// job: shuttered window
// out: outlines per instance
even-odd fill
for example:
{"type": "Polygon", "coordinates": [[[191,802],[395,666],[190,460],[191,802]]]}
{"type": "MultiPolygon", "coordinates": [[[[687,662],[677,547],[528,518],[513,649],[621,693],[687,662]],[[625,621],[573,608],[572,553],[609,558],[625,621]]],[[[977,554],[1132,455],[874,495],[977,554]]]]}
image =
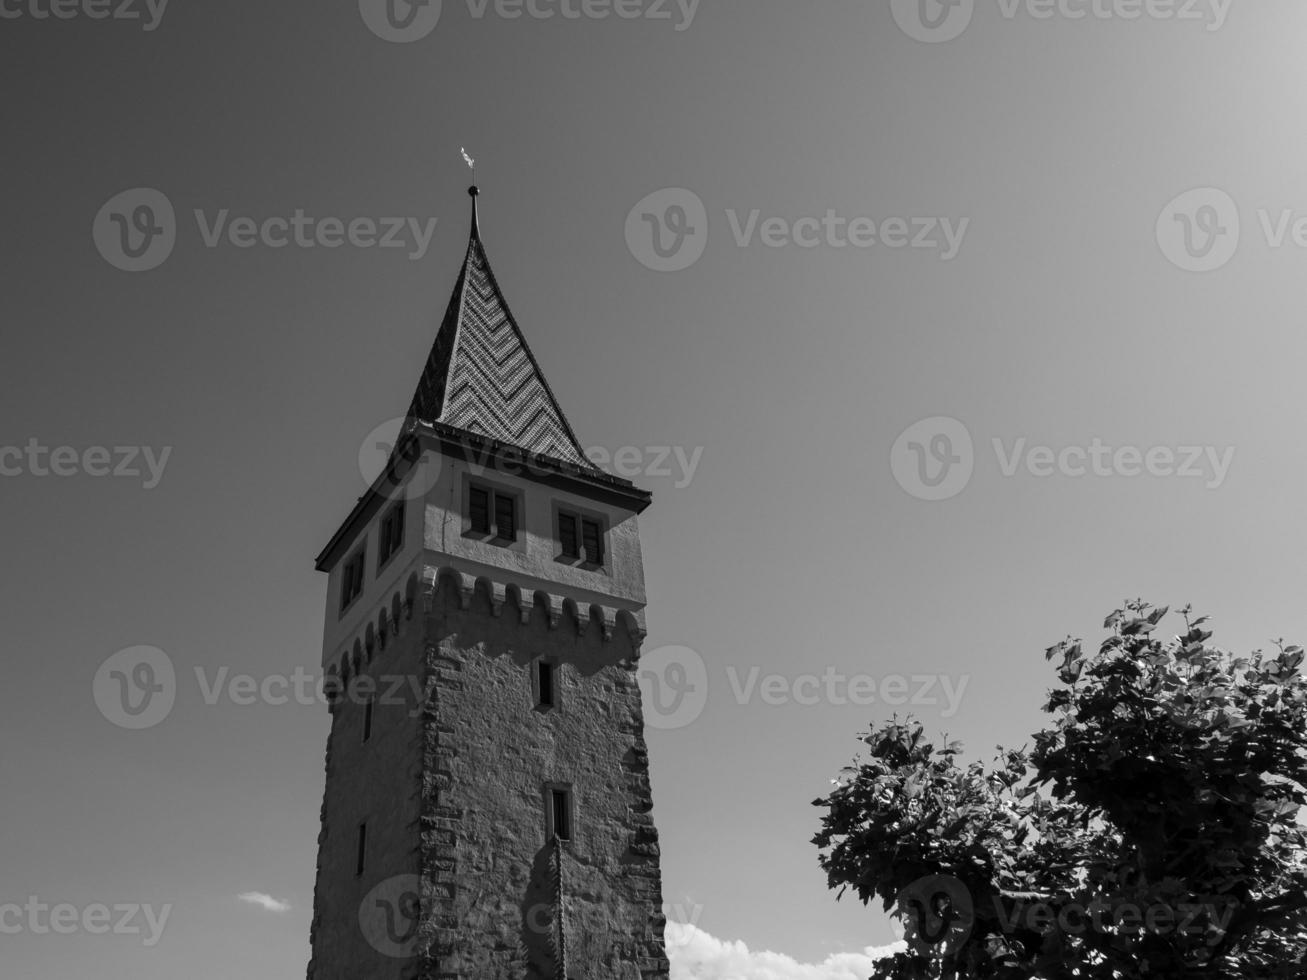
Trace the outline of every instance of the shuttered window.
{"type": "Polygon", "coordinates": [[[512,496],[498,493],[494,494],[495,502],[495,537],[510,541],[515,541],[517,536],[516,519],[516,501],[512,496]]]}
{"type": "Polygon", "coordinates": [[[364,580],[365,550],[361,550],[347,561],[342,571],[341,582],[341,600],[340,607],[342,612],[362,593],[364,580]]]}
{"type": "Polygon", "coordinates": [[[474,486],[470,488],[469,503],[471,530],[477,533],[490,533],[491,529],[490,518],[490,492],[484,488],[474,486]]]}
{"type": "Polygon", "coordinates": [[[597,565],[603,565],[603,549],[601,528],[597,521],[582,519],[582,540],[585,553],[585,561],[597,565]]]}
{"type": "Polygon", "coordinates": [[[559,536],[562,556],[569,558],[580,558],[578,531],[578,521],[576,516],[568,513],[559,513],[559,536]]]}
{"type": "Polygon", "coordinates": [[[380,528],[379,554],[378,569],[382,567],[397,553],[402,550],[404,531],[404,505],[400,503],[393,506],[383,519],[380,528]]]}
{"type": "Polygon", "coordinates": [[[561,559],[583,559],[586,563],[600,566],[604,565],[604,529],[602,520],[583,517],[577,513],[561,510],[558,515],[558,539],[561,559]]]}

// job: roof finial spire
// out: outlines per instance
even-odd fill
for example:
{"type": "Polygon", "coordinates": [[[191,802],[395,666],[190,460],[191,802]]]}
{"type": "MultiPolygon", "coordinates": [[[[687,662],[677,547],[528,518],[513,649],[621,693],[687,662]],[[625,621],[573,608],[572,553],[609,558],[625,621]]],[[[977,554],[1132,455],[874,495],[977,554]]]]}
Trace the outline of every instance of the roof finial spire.
{"type": "Polygon", "coordinates": [[[474,236],[479,237],[479,226],[477,206],[477,197],[479,193],[479,189],[476,183],[475,170],[475,159],[470,156],[465,147],[461,147],[462,156],[472,173],[473,182],[467,191],[472,198],[472,222],[471,231],[474,236]]]}

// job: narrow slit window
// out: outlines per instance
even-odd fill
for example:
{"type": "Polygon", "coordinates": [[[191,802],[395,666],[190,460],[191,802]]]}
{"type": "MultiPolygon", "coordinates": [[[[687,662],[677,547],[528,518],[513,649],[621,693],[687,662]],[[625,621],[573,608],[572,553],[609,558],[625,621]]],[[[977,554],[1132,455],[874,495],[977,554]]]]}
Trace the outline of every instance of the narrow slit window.
{"type": "Polygon", "coordinates": [[[570,790],[563,788],[554,788],[550,790],[551,826],[553,836],[562,841],[572,841],[572,795],[570,790]]]}
{"type": "Polygon", "coordinates": [[[374,707],[374,697],[369,697],[364,706],[363,728],[362,741],[366,743],[371,738],[372,730],[374,707]]]}
{"type": "Polygon", "coordinates": [[[356,871],[356,876],[362,876],[365,871],[367,839],[367,822],[360,824],[358,830],[356,871]]]}
{"type": "Polygon", "coordinates": [[[557,705],[557,669],[555,664],[542,660],[537,663],[537,707],[551,708],[557,705]]]}

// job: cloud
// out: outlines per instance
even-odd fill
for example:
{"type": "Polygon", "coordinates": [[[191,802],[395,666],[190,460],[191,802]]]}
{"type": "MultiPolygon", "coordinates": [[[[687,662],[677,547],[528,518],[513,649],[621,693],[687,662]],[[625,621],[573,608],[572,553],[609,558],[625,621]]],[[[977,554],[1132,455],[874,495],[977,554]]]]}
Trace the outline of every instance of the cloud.
{"type": "Polygon", "coordinates": [[[288,911],[292,908],[289,903],[275,898],[265,893],[257,892],[246,892],[237,896],[241,901],[258,906],[270,912],[279,913],[288,911]]]}
{"type": "Polygon", "coordinates": [[[803,964],[786,955],[765,951],[751,952],[744,942],[720,940],[690,924],[667,922],[666,941],[671,968],[671,980],[865,980],[871,974],[874,960],[906,948],[902,942],[883,947],[867,947],[863,952],[832,954],[819,964],[803,964]]]}

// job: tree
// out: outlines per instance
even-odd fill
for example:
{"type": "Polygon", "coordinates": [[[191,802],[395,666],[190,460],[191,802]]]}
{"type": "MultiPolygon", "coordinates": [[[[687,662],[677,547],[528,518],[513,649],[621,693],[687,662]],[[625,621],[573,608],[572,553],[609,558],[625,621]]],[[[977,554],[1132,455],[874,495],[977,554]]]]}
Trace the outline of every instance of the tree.
{"type": "Polygon", "coordinates": [[[843,771],[830,795],[813,803],[825,809],[815,843],[832,889],[852,889],[864,904],[876,897],[902,917],[911,951],[880,961],[873,980],[988,977],[1036,980],[1131,978],[1249,980],[1307,976],[1307,828],[1300,818],[1307,795],[1307,689],[1301,648],[1279,643],[1277,653],[1235,657],[1207,643],[1213,634],[1184,608],[1185,632],[1163,643],[1154,636],[1166,612],[1139,601],[1111,614],[1103,626],[1111,632],[1094,655],[1070,638],[1046,650],[1060,680],[1043,707],[1054,723],[1034,736],[1032,750],[1002,750],[990,771],[977,762],[962,768],[957,741],[937,749],[910,717],[861,736],[871,757],[843,771]]]}

